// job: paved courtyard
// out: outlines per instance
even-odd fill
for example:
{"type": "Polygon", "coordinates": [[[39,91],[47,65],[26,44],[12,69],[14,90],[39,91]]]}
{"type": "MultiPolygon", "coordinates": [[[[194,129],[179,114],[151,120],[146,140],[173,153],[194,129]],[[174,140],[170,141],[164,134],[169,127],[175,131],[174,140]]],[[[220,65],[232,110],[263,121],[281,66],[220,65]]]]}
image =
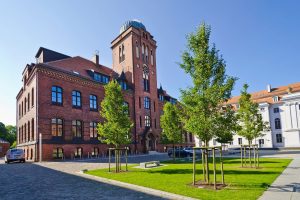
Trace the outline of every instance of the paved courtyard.
{"type": "MultiPolygon", "coordinates": [[[[89,199],[163,199],[163,198],[149,194],[104,183],[82,177],[77,172],[84,169],[108,168],[108,158],[100,159],[75,161],[53,162],[31,163],[18,163],[6,165],[0,158],[0,200],[13,199],[89,199]]],[[[269,189],[260,197],[260,200],[271,199],[291,199],[293,200],[300,199],[300,151],[271,151],[261,151],[261,157],[271,157],[292,158],[294,159],[281,176],[279,176],[269,189]]],[[[128,163],[137,163],[152,160],[164,160],[169,159],[166,154],[158,155],[141,155],[128,158],[128,163]]],[[[239,157],[238,153],[229,157],[239,157]]]]}
{"type": "MultiPolygon", "coordinates": [[[[139,192],[91,180],[72,174],[82,169],[90,169],[107,167],[106,161],[92,160],[81,162],[45,162],[40,164],[38,163],[14,163],[7,165],[1,159],[0,164],[0,200],[24,199],[28,200],[35,199],[41,200],[42,199],[101,199],[122,199],[126,200],[143,199],[162,199],[162,198],[139,192]]],[[[140,161],[156,159],[157,160],[166,159],[166,155],[152,156],[142,156],[128,159],[132,163],[140,162],[140,161]]]]}

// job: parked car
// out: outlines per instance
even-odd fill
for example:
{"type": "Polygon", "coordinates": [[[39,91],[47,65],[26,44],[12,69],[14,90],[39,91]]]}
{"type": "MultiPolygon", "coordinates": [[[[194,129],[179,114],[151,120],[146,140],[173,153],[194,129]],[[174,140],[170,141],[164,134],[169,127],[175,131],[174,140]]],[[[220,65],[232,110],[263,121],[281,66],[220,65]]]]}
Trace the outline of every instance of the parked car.
{"type": "Polygon", "coordinates": [[[8,165],[8,163],[17,161],[21,162],[25,162],[25,154],[24,150],[15,148],[14,149],[10,149],[6,152],[5,156],[4,160],[5,158],[5,163],[7,163],[8,165]]]}
{"type": "MultiPolygon", "coordinates": [[[[193,147],[187,147],[182,149],[187,152],[187,154],[188,152],[190,156],[193,156],[193,151],[194,153],[193,147]]],[[[200,149],[196,149],[195,152],[197,156],[201,155],[201,153],[202,153],[200,149]]]]}
{"type": "MultiPolygon", "coordinates": [[[[187,157],[193,155],[183,149],[177,149],[179,148],[175,149],[175,157],[187,157]]],[[[173,150],[174,152],[173,148],[169,148],[171,149],[168,149],[168,155],[169,157],[173,157],[173,150]]]]}

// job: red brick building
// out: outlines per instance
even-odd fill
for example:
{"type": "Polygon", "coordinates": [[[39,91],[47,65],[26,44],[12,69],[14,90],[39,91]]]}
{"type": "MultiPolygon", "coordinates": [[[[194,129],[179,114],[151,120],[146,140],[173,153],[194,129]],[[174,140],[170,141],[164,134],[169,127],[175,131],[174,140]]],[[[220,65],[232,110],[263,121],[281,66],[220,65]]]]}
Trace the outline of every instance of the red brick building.
{"type": "Polygon", "coordinates": [[[0,138],[0,158],[3,157],[4,157],[4,156],[9,149],[10,147],[10,143],[9,142],[4,140],[0,138]]]}
{"type": "MultiPolygon", "coordinates": [[[[157,89],[156,50],[156,41],[141,22],[135,21],[127,21],[121,28],[120,33],[111,43],[113,62],[112,69],[101,65],[97,54],[90,60],[78,56],[72,57],[41,47],[36,54],[36,64],[27,64],[22,74],[23,86],[17,96],[17,147],[24,149],[28,160],[37,160],[39,156],[39,143],[42,142],[42,160],[65,157],[65,158],[84,157],[107,154],[107,145],[103,144],[97,139],[96,124],[103,121],[99,115],[100,103],[104,97],[104,85],[112,79],[117,79],[122,88],[125,101],[129,108],[129,114],[134,124],[132,131],[132,144],[129,145],[131,152],[163,151],[165,145],[161,144],[161,138],[160,117],[164,102],[169,101],[176,104],[176,99],[172,98],[161,87],[157,89]],[[39,140],[39,134],[42,134],[42,141],[39,140]]],[[[184,138],[185,143],[179,146],[193,146],[192,136],[185,133],[184,138]]]]}

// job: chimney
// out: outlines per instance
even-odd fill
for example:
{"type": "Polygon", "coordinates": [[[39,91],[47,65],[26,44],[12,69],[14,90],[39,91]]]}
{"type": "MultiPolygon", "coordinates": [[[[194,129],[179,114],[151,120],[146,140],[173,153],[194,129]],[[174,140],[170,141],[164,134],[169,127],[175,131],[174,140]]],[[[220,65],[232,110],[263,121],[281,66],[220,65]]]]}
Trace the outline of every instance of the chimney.
{"type": "Polygon", "coordinates": [[[92,56],[92,61],[97,65],[99,65],[99,51],[97,51],[99,50],[95,51],[95,53],[93,57],[92,56]]]}
{"type": "Polygon", "coordinates": [[[271,91],[271,85],[269,83],[267,86],[267,92],[270,93],[271,91]]]}

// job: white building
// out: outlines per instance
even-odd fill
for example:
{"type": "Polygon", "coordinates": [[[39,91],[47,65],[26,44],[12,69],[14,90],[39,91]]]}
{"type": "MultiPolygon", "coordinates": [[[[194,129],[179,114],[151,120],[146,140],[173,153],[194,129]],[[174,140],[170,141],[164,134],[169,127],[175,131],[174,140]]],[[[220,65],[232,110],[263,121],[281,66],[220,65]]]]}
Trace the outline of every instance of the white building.
{"type": "MultiPolygon", "coordinates": [[[[257,144],[261,147],[265,148],[288,147],[300,147],[300,83],[296,83],[285,86],[281,86],[273,89],[270,85],[267,86],[267,90],[256,92],[251,94],[253,100],[259,104],[260,113],[262,114],[263,120],[269,122],[270,131],[264,132],[264,136],[256,139],[253,143],[257,144]]],[[[230,147],[238,147],[242,144],[248,144],[248,141],[244,138],[238,135],[234,135],[232,143],[227,145],[230,147]]],[[[238,105],[239,95],[229,100],[228,103],[233,105],[238,110],[238,105]]],[[[220,145],[213,138],[209,145],[212,146],[216,145],[220,145]]],[[[199,144],[199,140],[195,139],[196,146],[200,145],[199,144]]]]}

